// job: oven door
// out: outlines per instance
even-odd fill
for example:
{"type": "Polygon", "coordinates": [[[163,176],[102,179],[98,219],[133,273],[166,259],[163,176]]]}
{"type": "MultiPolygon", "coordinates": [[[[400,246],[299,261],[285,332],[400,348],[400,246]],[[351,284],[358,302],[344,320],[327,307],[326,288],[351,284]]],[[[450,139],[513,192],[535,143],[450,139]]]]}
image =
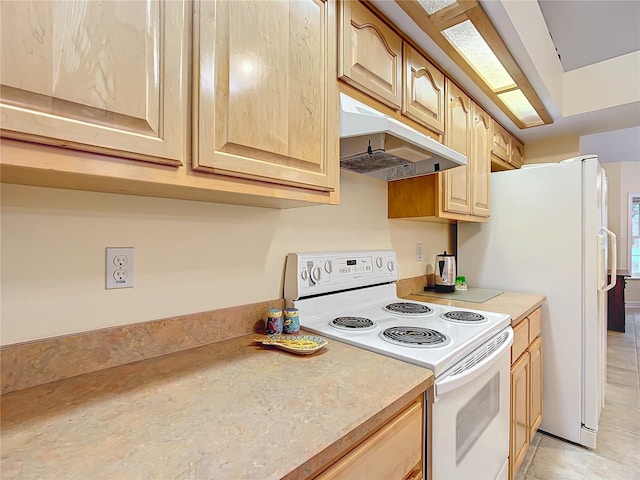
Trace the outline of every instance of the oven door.
{"type": "Polygon", "coordinates": [[[432,408],[432,480],[456,479],[490,480],[508,478],[508,469],[510,410],[510,346],[513,341],[513,330],[508,327],[453,367],[436,379],[434,401],[432,408]]]}

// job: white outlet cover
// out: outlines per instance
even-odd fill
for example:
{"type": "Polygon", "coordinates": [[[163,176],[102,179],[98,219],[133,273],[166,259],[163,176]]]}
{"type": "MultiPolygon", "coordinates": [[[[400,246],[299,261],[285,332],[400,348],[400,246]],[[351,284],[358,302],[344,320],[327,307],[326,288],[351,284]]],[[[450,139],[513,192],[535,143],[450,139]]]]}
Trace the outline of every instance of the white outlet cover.
{"type": "Polygon", "coordinates": [[[106,247],[105,274],[105,289],[132,288],[134,285],[134,268],[135,264],[134,257],[134,247],[106,247]]]}

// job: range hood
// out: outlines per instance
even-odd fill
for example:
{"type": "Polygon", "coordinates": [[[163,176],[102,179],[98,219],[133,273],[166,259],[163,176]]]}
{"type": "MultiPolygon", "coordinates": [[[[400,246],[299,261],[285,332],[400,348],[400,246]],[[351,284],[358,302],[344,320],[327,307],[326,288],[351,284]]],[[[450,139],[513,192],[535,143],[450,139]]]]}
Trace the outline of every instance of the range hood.
{"type": "Polygon", "coordinates": [[[461,154],[406,125],[340,92],[340,163],[342,169],[369,175],[389,181],[431,174],[451,168],[467,165],[467,157],[461,154]]]}

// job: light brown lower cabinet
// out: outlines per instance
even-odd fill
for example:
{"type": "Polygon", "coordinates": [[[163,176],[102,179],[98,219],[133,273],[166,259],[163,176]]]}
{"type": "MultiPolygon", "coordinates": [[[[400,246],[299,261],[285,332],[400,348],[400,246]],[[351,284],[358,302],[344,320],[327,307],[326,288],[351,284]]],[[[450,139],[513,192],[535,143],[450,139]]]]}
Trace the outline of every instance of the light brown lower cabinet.
{"type": "Polygon", "coordinates": [[[347,453],[315,478],[319,480],[325,480],[379,478],[405,480],[423,480],[424,442],[423,400],[422,395],[386,424],[365,440],[347,453]]]}
{"type": "Polygon", "coordinates": [[[514,326],[514,341],[511,351],[511,419],[509,465],[509,479],[514,479],[523,461],[531,441],[542,419],[542,340],[540,336],[541,326],[541,313],[539,308],[514,326]]]}

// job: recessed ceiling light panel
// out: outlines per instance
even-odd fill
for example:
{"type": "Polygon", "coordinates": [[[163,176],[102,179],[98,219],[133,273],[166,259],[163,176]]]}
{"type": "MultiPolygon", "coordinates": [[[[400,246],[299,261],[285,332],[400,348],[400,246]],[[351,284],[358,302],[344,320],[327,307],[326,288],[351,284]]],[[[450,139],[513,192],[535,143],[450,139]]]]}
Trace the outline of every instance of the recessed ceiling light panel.
{"type": "Polygon", "coordinates": [[[455,3],[458,0],[418,0],[418,2],[423,9],[430,15],[443,9],[455,3]]]}
{"type": "Polygon", "coordinates": [[[498,94],[498,98],[508,107],[511,112],[523,121],[527,127],[530,127],[543,124],[544,123],[531,104],[521,90],[517,89],[509,92],[498,94]]]}
{"type": "Polygon", "coordinates": [[[517,87],[515,82],[470,20],[466,20],[447,29],[441,32],[449,42],[465,59],[483,79],[494,92],[517,87]]]}

